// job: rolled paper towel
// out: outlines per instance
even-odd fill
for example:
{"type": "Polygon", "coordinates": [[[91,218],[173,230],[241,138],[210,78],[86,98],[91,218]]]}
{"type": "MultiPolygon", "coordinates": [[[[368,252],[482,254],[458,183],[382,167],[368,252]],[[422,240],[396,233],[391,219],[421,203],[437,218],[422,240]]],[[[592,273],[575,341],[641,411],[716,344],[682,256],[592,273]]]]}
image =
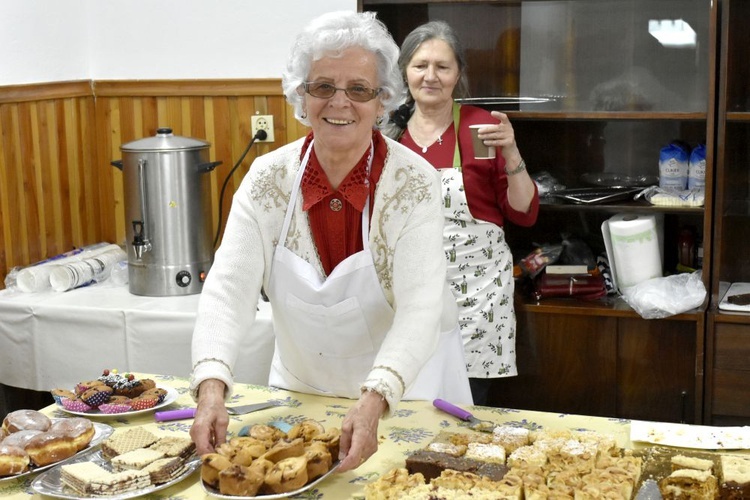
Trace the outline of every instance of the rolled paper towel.
{"type": "Polygon", "coordinates": [[[656,219],[653,215],[619,214],[602,223],[602,232],[615,284],[621,291],[651,278],[662,277],[661,246],[659,231],[656,219]]]}

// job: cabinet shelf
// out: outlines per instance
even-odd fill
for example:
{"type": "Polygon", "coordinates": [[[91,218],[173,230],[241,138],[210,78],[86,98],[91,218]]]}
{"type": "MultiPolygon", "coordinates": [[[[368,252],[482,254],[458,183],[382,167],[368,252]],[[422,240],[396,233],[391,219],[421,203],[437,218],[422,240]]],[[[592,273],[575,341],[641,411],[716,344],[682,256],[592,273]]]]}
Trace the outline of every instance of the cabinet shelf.
{"type": "MultiPolygon", "coordinates": [[[[546,314],[591,315],[609,317],[634,318],[642,317],[634,310],[620,296],[610,296],[600,299],[587,301],[570,298],[551,298],[538,301],[532,298],[517,294],[516,301],[516,308],[521,311],[546,314]]],[[[668,320],[696,321],[700,319],[706,310],[702,307],[678,315],[670,316],[668,320]]],[[[747,318],[750,322],[750,314],[747,318]]]]}
{"type": "MultiPolygon", "coordinates": [[[[574,112],[545,112],[523,111],[504,111],[500,108],[497,109],[504,112],[512,119],[537,120],[598,121],[655,121],[659,120],[668,121],[688,121],[705,122],[707,117],[706,113],[696,113],[650,112],[582,112],[578,111],[574,112]]],[[[480,105],[489,109],[494,109],[492,104],[480,105]]],[[[746,119],[750,121],[750,116],[746,119]]]]}
{"type": "Polygon", "coordinates": [[[592,205],[551,202],[545,199],[540,205],[540,210],[555,212],[565,212],[569,211],[576,212],[615,213],[624,212],[641,213],[645,214],[654,213],[663,213],[690,214],[699,216],[704,214],[704,207],[688,207],[656,206],[644,201],[634,201],[625,203],[613,204],[592,205]]]}
{"type": "Polygon", "coordinates": [[[750,122],[750,112],[727,112],[726,117],[727,121],[732,122],[750,122]]]}

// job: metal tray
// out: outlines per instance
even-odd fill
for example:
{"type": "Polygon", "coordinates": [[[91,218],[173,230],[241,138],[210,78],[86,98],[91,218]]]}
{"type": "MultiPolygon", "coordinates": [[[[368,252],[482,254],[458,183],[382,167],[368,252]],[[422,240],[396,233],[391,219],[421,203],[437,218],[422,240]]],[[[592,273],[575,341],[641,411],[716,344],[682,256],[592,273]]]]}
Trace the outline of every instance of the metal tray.
{"type": "MultiPolygon", "coordinates": [[[[62,499],[77,500],[84,498],[105,498],[109,500],[124,500],[149,494],[169,487],[185,479],[198,470],[201,464],[200,457],[195,456],[186,461],[186,468],[180,475],[168,482],[114,495],[94,495],[84,496],[64,485],[61,479],[61,466],[57,466],[43,473],[32,482],[31,486],[34,491],[40,494],[62,499]]],[[[110,470],[112,465],[102,456],[100,448],[79,456],[74,460],[68,461],[65,465],[85,461],[90,461],[110,470]]]]}
{"type": "Polygon", "coordinates": [[[643,189],[642,187],[598,187],[594,188],[582,188],[568,189],[551,193],[548,196],[560,199],[577,204],[586,204],[588,205],[609,203],[631,199],[637,193],[643,189]]]}
{"type": "MultiPolygon", "coordinates": [[[[0,483],[7,481],[15,480],[30,475],[45,471],[61,464],[77,461],[76,458],[85,455],[114,433],[114,428],[109,425],[96,422],[92,422],[94,427],[95,433],[91,441],[88,446],[71,457],[42,467],[31,466],[29,471],[15,475],[0,478],[0,483]]],[[[63,420],[58,418],[53,418],[52,421],[63,420]]]]}

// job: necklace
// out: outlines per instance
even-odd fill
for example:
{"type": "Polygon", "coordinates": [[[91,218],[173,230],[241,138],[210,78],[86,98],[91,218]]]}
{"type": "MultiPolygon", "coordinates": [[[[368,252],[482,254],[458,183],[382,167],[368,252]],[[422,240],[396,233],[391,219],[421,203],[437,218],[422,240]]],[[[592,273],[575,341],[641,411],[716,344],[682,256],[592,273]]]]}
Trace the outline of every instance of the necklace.
{"type": "Polygon", "coordinates": [[[437,138],[432,141],[427,145],[423,145],[416,137],[413,126],[408,126],[409,131],[412,139],[415,144],[420,148],[422,153],[426,154],[429,147],[433,146],[437,141],[438,145],[442,145],[443,141],[442,134],[445,132],[452,122],[451,120],[438,134],[437,138]]]}
{"type": "MultiPolygon", "coordinates": [[[[412,134],[412,139],[417,146],[421,148],[422,153],[425,154],[430,146],[424,146],[417,142],[413,135],[412,134]]],[[[443,133],[439,134],[436,141],[438,145],[442,145],[442,134],[443,133]]]]}

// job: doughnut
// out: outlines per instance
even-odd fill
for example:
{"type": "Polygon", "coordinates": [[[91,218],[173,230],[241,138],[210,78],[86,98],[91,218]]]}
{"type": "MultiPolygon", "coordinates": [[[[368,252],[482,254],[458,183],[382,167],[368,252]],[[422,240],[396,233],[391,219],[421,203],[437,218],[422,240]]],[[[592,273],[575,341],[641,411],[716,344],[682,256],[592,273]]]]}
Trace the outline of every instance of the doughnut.
{"type": "Polygon", "coordinates": [[[34,437],[29,441],[25,449],[29,456],[33,464],[40,467],[55,463],[73,456],[78,451],[71,437],[62,434],[58,432],[45,432],[34,437]]]}
{"type": "Polygon", "coordinates": [[[93,438],[95,433],[95,429],[92,423],[88,419],[81,417],[74,417],[54,421],[49,432],[58,432],[70,437],[72,439],[77,452],[87,447],[93,438]]]}
{"type": "Polygon", "coordinates": [[[266,474],[264,488],[270,492],[276,494],[287,493],[298,489],[302,487],[308,482],[307,469],[307,457],[303,456],[292,457],[286,458],[276,463],[266,474]]]}
{"type": "Polygon", "coordinates": [[[30,460],[28,454],[22,449],[18,447],[0,444],[0,477],[15,475],[28,471],[30,460]]]}
{"type": "Polygon", "coordinates": [[[221,494],[228,495],[250,497],[255,496],[264,482],[265,476],[262,471],[257,468],[247,467],[236,464],[219,472],[219,489],[221,494]]]}
{"type": "Polygon", "coordinates": [[[219,472],[232,466],[232,464],[227,457],[217,453],[208,453],[201,457],[202,464],[201,469],[201,478],[203,482],[215,488],[219,486],[219,472]]]}
{"type": "Polygon", "coordinates": [[[42,431],[36,430],[24,430],[8,435],[0,444],[7,445],[17,447],[23,449],[25,449],[29,441],[30,440],[37,435],[42,434],[42,431]]]}
{"type": "Polygon", "coordinates": [[[51,424],[50,420],[47,416],[36,410],[17,410],[10,413],[4,418],[2,426],[8,433],[13,433],[22,430],[39,430],[44,432],[48,430],[51,424]]]}

